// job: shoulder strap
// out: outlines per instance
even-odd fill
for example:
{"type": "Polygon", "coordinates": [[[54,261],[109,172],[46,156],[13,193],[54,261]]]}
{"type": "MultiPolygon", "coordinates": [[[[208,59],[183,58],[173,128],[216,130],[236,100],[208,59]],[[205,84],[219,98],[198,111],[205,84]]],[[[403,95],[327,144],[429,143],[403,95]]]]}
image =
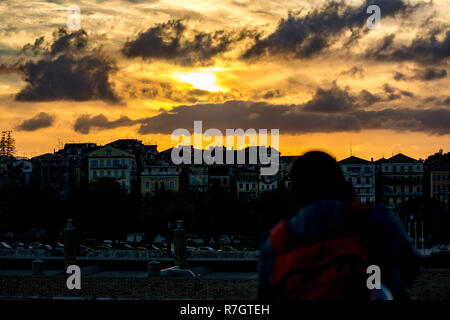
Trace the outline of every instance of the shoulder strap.
{"type": "Polygon", "coordinates": [[[281,220],[275,227],[274,226],[270,232],[270,239],[275,255],[278,255],[289,250],[291,246],[291,236],[287,227],[287,223],[286,220],[281,220]]]}

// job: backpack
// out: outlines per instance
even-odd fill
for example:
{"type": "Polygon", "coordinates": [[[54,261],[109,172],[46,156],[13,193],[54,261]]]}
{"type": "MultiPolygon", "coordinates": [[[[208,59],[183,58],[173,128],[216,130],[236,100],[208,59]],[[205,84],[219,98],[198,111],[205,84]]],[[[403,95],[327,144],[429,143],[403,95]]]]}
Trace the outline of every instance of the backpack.
{"type": "Polygon", "coordinates": [[[325,300],[358,299],[369,300],[369,291],[366,285],[367,276],[366,269],[368,264],[367,257],[360,232],[364,227],[363,223],[368,219],[369,207],[361,203],[353,202],[343,209],[343,230],[336,237],[300,246],[290,233],[285,219],[278,224],[270,231],[270,237],[275,256],[274,269],[272,276],[272,284],[275,290],[275,299],[292,300],[307,300],[320,299],[325,300]]]}

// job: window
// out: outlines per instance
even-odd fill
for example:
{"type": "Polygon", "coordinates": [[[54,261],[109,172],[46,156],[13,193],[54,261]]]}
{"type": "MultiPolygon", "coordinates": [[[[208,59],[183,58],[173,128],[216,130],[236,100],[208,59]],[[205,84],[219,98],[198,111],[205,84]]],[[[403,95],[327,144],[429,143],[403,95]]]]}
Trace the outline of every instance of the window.
{"type": "Polygon", "coordinates": [[[119,178],[119,174],[117,170],[114,171],[114,176],[115,178],[119,178]]]}
{"type": "Polygon", "coordinates": [[[109,169],[107,172],[107,176],[110,177],[111,177],[111,172],[109,169]]]}
{"type": "Polygon", "coordinates": [[[175,182],[174,181],[170,181],[169,183],[170,185],[170,189],[174,189],[175,187],[175,182]]]}
{"type": "Polygon", "coordinates": [[[121,163],[122,167],[125,167],[125,160],[123,159],[122,158],[121,163]]]}
{"type": "Polygon", "coordinates": [[[349,167],[348,170],[350,173],[358,173],[360,172],[360,168],[358,167],[349,167]]]}
{"type": "Polygon", "coordinates": [[[357,184],[361,184],[361,179],[359,176],[357,179],[357,184]]]}
{"type": "Polygon", "coordinates": [[[368,177],[366,177],[366,184],[370,184],[370,178],[368,177]]]}
{"type": "Polygon", "coordinates": [[[145,188],[148,189],[150,188],[150,183],[151,182],[147,181],[145,183],[145,188]]]}
{"type": "Polygon", "coordinates": [[[91,163],[91,167],[93,168],[97,168],[98,166],[98,161],[96,160],[92,160],[91,163]]]}
{"type": "Polygon", "coordinates": [[[240,189],[244,188],[243,187],[243,184],[241,184],[243,183],[239,184],[240,189]]]}
{"type": "Polygon", "coordinates": [[[111,155],[111,150],[109,149],[106,150],[106,155],[109,156],[111,155]]]}
{"type": "Polygon", "coordinates": [[[100,171],[100,177],[103,178],[104,176],[104,171],[102,171],[104,170],[100,171]]]}
{"type": "Polygon", "coordinates": [[[94,170],[93,173],[93,177],[96,178],[97,178],[97,171],[94,170]]]}
{"type": "Polygon", "coordinates": [[[107,161],[107,167],[110,168],[111,166],[111,161],[109,158],[107,161]]]}
{"type": "Polygon", "coordinates": [[[100,160],[100,167],[103,168],[104,168],[104,160],[100,160]]]}
{"type": "Polygon", "coordinates": [[[118,168],[120,165],[120,164],[119,160],[113,160],[113,166],[114,168],[118,168]]]}
{"type": "Polygon", "coordinates": [[[122,179],[125,179],[126,178],[125,171],[121,171],[121,175],[122,179]]]}

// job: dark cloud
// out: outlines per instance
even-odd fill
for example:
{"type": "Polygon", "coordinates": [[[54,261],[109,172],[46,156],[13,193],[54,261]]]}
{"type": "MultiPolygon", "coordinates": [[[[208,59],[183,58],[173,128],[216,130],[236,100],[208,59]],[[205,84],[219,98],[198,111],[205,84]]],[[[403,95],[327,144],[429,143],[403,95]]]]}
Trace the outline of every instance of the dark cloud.
{"type": "Polygon", "coordinates": [[[408,44],[398,44],[394,42],[395,35],[392,34],[383,38],[383,40],[374,47],[367,50],[366,57],[382,61],[412,61],[423,64],[437,64],[447,60],[450,56],[450,33],[447,26],[445,28],[428,30],[424,35],[418,35],[408,44]],[[441,35],[442,40],[438,40],[441,35]]]}
{"type": "Polygon", "coordinates": [[[354,111],[362,108],[366,108],[378,102],[386,102],[400,99],[403,97],[413,97],[412,93],[408,91],[398,89],[386,83],[382,87],[383,92],[377,93],[373,93],[366,90],[361,90],[358,94],[350,92],[349,87],[343,88],[339,87],[334,80],[332,87],[328,89],[318,88],[310,101],[306,102],[303,107],[304,111],[315,112],[330,113],[354,111]]]}
{"type": "Polygon", "coordinates": [[[425,81],[429,81],[438,80],[446,77],[447,73],[446,69],[441,69],[430,67],[422,69],[415,69],[413,74],[411,75],[406,75],[402,73],[398,72],[395,72],[394,77],[395,80],[399,81],[418,80],[425,81]]]}
{"type": "Polygon", "coordinates": [[[156,59],[167,60],[176,63],[189,66],[210,64],[212,58],[229,50],[233,44],[247,38],[256,36],[258,32],[249,30],[231,31],[219,30],[210,33],[190,30],[182,20],[174,20],[162,23],[150,28],[144,32],[139,33],[135,39],[129,40],[125,43],[122,49],[123,54],[128,57],[141,57],[145,59],[156,59]]]}
{"type": "Polygon", "coordinates": [[[35,131],[41,129],[50,127],[54,124],[55,118],[55,116],[44,112],[40,112],[40,113],[29,119],[25,120],[19,125],[15,128],[18,130],[23,131],[35,131]]]}
{"type": "Polygon", "coordinates": [[[386,82],[383,86],[383,89],[387,96],[385,100],[388,101],[396,100],[401,98],[403,96],[409,97],[413,97],[414,95],[413,93],[405,90],[401,90],[395,87],[394,87],[387,83],[386,82]]]}
{"type": "Polygon", "coordinates": [[[445,98],[442,103],[443,105],[450,106],[450,96],[446,98],[445,98]]]}
{"type": "Polygon", "coordinates": [[[143,134],[170,134],[175,129],[184,128],[192,131],[193,121],[202,120],[204,129],[211,128],[217,128],[223,131],[228,128],[251,128],[280,129],[280,133],[291,134],[297,134],[319,132],[339,132],[358,131],[368,129],[389,129],[404,132],[411,131],[442,135],[450,133],[450,108],[421,109],[407,108],[385,108],[374,110],[368,109],[372,104],[399,98],[410,93],[385,84],[382,92],[375,94],[363,89],[357,94],[352,94],[348,88],[342,89],[335,84],[329,89],[319,88],[311,100],[303,104],[277,105],[264,102],[258,102],[235,100],[225,102],[176,106],[169,110],[163,110],[156,116],[132,120],[125,116],[115,120],[109,120],[103,115],[93,116],[82,116],[77,119],[75,125],[75,130],[86,134],[92,129],[107,129],[139,125],[138,133],[143,134]]]}
{"type": "Polygon", "coordinates": [[[358,108],[358,102],[356,98],[349,93],[348,88],[344,89],[340,88],[334,83],[331,89],[326,89],[318,88],[315,94],[311,100],[304,105],[304,110],[314,112],[344,112],[352,110],[358,108]]]}
{"type": "Polygon", "coordinates": [[[362,101],[368,106],[370,106],[376,103],[387,100],[381,96],[377,94],[374,94],[370,92],[367,90],[364,89],[360,91],[359,97],[360,101],[362,101]]]}
{"type": "Polygon", "coordinates": [[[279,98],[283,96],[283,93],[278,89],[272,89],[274,90],[270,90],[264,91],[260,93],[255,94],[253,98],[257,100],[263,99],[267,100],[277,98],[279,98]]]}
{"type": "Polygon", "coordinates": [[[103,129],[112,129],[120,127],[125,127],[133,125],[137,123],[126,116],[122,116],[116,120],[110,121],[102,114],[94,116],[86,115],[82,115],[77,118],[74,125],[74,130],[83,134],[88,134],[92,128],[103,129]]]}
{"type": "MultiPolygon", "coordinates": [[[[314,56],[326,50],[339,40],[347,30],[352,34],[343,47],[348,47],[355,43],[364,33],[369,32],[366,23],[369,16],[366,12],[367,6],[375,4],[368,0],[359,7],[347,5],[345,2],[330,1],[320,8],[312,10],[305,15],[290,13],[286,19],[281,20],[277,28],[273,33],[263,39],[257,38],[255,44],[242,56],[245,58],[252,58],[262,56],[266,54],[288,54],[298,58],[306,58],[314,56]]],[[[408,2],[401,0],[379,0],[375,3],[380,7],[383,18],[391,17],[399,15],[409,15],[422,4],[412,6],[408,2]]]]}
{"type": "Polygon", "coordinates": [[[344,76],[349,76],[353,78],[364,78],[364,69],[362,65],[356,65],[354,66],[348,70],[346,70],[340,73],[339,75],[344,76]]]}
{"type": "Polygon", "coordinates": [[[47,43],[44,37],[40,37],[32,44],[25,45],[21,50],[19,60],[12,66],[23,78],[27,85],[16,96],[17,101],[38,101],[71,100],[79,101],[94,100],[104,100],[112,102],[119,100],[108,77],[117,70],[115,62],[104,54],[100,49],[89,47],[88,36],[84,30],[69,32],[62,28],[53,33],[53,40],[47,43]]]}
{"type": "Polygon", "coordinates": [[[398,131],[416,131],[434,134],[450,134],[450,128],[448,124],[450,120],[450,109],[431,109],[419,110],[407,108],[403,109],[386,109],[378,111],[372,111],[358,110],[347,113],[334,113],[330,114],[306,112],[301,105],[275,105],[259,102],[230,101],[223,104],[209,104],[190,106],[181,106],[173,108],[170,112],[164,112],[154,117],[142,120],[142,124],[139,130],[140,134],[161,133],[169,134],[176,128],[185,128],[192,131],[193,120],[202,120],[204,129],[209,128],[217,128],[223,131],[227,128],[264,128],[268,129],[275,128],[280,129],[280,133],[295,134],[318,132],[330,132],[359,131],[365,129],[390,129],[398,131]]]}

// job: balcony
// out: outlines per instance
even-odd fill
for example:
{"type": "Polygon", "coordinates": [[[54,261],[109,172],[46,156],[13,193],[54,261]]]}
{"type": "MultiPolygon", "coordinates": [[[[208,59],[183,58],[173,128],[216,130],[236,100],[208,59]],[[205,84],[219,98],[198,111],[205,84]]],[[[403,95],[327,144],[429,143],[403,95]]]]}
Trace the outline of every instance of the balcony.
{"type": "Polygon", "coordinates": [[[90,166],[90,169],[93,170],[101,170],[118,169],[128,169],[128,165],[124,164],[125,165],[119,164],[115,165],[113,164],[109,166],[107,165],[99,166],[101,165],[94,166],[90,166]]]}

